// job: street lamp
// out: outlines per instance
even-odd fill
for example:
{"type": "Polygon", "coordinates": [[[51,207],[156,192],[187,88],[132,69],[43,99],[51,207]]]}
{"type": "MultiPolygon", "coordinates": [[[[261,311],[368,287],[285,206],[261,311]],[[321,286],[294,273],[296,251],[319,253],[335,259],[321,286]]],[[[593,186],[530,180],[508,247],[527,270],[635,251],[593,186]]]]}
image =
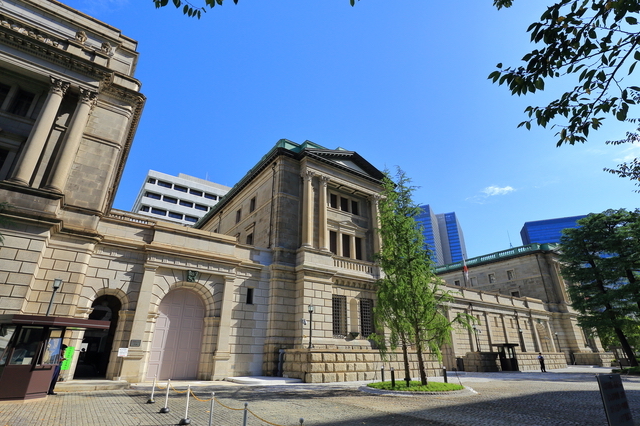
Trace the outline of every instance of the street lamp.
{"type": "Polygon", "coordinates": [[[480,346],[479,335],[482,331],[478,326],[474,324],[472,327],[475,333],[476,342],[477,348],[477,352],[481,352],[480,346]]]}
{"type": "Polygon", "coordinates": [[[309,349],[313,348],[312,341],[312,317],[314,310],[314,305],[310,304],[308,306],[308,311],[310,316],[309,323],[309,349]]]}
{"type": "Polygon", "coordinates": [[[55,295],[61,286],[63,282],[62,279],[54,279],[53,286],[53,292],[46,312],[45,316],[49,316],[50,311],[52,306],[55,295]]]}

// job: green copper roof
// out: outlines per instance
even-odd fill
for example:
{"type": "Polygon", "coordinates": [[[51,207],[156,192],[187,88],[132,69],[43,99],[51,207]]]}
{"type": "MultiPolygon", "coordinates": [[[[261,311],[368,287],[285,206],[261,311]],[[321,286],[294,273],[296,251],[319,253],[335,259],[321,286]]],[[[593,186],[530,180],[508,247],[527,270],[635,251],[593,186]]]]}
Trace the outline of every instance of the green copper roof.
{"type": "MultiPolygon", "coordinates": [[[[534,243],[528,245],[517,247],[502,251],[468,259],[466,259],[466,263],[467,267],[476,266],[522,255],[538,251],[554,251],[558,246],[558,244],[548,243],[542,244],[534,243]]],[[[463,262],[461,261],[437,267],[435,270],[436,274],[444,273],[457,270],[463,268],[463,262]]]]}

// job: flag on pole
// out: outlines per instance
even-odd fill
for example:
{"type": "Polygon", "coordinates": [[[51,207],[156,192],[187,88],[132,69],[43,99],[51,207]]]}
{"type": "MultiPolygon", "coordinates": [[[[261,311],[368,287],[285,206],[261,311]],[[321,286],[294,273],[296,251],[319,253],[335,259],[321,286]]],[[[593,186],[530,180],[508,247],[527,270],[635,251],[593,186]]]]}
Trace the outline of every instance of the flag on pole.
{"type": "Polygon", "coordinates": [[[465,285],[468,281],[469,277],[468,271],[468,267],[467,267],[465,258],[463,256],[463,274],[464,272],[465,285]]]}

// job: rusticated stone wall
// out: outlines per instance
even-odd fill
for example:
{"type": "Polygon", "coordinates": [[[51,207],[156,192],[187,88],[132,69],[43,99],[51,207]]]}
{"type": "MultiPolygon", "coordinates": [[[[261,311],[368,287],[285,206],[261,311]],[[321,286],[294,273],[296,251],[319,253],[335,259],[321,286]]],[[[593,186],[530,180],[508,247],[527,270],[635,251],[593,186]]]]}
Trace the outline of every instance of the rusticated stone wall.
{"type": "MultiPolygon", "coordinates": [[[[367,350],[287,349],[285,353],[283,368],[283,377],[298,378],[308,383],[320,383],[369,380],[381,380],[381,367],[384,366],[386,380],[391,380],[390,369],[395,368],[396,380],[402,380],[404,376],[404,363],[401,351],[389,352],[384,361],[379,352],[374,350],[367,350]]],[[[433,354],[425,354],[427,373],[429,377],[441,375],[441,365],[433,354]]],[[[409,353],[411,377],[415,378],[419,377],[417,357],[415,353],[409,353]]]]}
{"type": "MultiPolygon", "coordinates": [[[[474,372],[492,372],[501,371],[500,362],[497,352],[469,352],[463,358],[465,371],[474,372]]],[[[538,359],[538,353],[517,353],[518,366],[520,371],[540,371],[540,365],[538,359]]],[[[545,360],[545,366],[547,370],[563,368],[568,367],[563,353],[543,353],[545,360]]]]}

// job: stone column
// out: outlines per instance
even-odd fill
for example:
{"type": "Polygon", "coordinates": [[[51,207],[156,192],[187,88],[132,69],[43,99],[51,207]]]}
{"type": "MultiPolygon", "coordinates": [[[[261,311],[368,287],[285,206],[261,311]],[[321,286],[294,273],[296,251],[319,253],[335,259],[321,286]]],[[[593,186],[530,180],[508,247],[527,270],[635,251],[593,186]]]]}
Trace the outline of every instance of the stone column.
{"type": "Polygon", "coordinates": [[[551,340],[551,346],[554,352],[558,352],[560,351],[556,344],[555,336],[551,329],[549,320],[544,323],[547,331],[547,334],[551,340]]]}
{"type": "Polygon", "coordinates": [[[308,248],[312,247],[313,239],[313,193],[312,180],[315,173],[306,169],[302,174],[303,182],[303,199],[302,222],[302,247],[306,247],[308,248]]]}
{"type": "Polygon", "coordinates": [[[141,347],[129,348],[128,355],[122,359],[121,367],[119,377],[131,382],[139,381],[144,381],[143,372],[143,359],[150,349],[151,343],[151,336],[148,332],[149,318],[151,314],[151,302],[155,280],[157,266],[148,265],[144,265],[144,271],[137,299],[136,306],[131,325],[130,340],[141,340],[141,347]]]}
{"type": "Polygon", "coordinates": [[[95,92],[80,88],[80,98],[64,138],[61,151],[53,168],[53,173],[44,189],[62,193],[75,157],[77,153],[90,113],[97,100],[97,92],[95,92]]]}
{"type": "Polygon", "coordinates": [[[378,207],[378,203],[382,196],[375,194],[370,198],[371,206],[371,233],[373,241],[373,248],[374,254],[380,252],[381,247],[379,234],[377,230],[379,228],[378,207]]]}
{"type": "Polygon", "coordinates": [[[319,197],[319,246],[320,250],[325,251],[329,251],[328,245],[328,241],[327,214],[327,188],[330,178],[326,176],[320,176],[319,197]]]}
{"type": "Polygon", "coordinates": [[[213,367],[211,380],[222,380],[228,376],[229,366],[231,356],[230,349],[231,318],[232,314],[233,295],[235,287],[235,276],[227,276],[225,279],[221,309],[216,349],[213,358],[213,367]]]}
{"type": "Polygon", "coordinates": [[[51,77],[51,86],[41,112],[36,121],[26,143],[22,156],[10,181],[23,185],[29,185],[38,161],[45,146],[48,137],[53,126],[60,106],[63,98],[70,84],[70,83],[51,77]]]}
{"type": "Polygon", "coordinates": [[[355,241],[355,235],[349,235],[350,253],[350,258],[352,259],[356,259],[356,255],[355,250],[356,250],[355,241]]]}

